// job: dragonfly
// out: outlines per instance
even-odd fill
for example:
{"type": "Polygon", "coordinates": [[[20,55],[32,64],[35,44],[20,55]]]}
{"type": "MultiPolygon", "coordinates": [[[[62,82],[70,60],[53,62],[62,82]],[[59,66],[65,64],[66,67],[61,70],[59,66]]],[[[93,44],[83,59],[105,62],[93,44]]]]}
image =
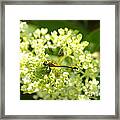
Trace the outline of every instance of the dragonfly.
{"type": "Polygon", "coordinates": [[[52,67],[57,67],[68,68],[75,69],[79,69],[76,67],[70,66],[66,66],[62,65],[61,67],[61,65],[57,65],[51,62],[45,62],[43,63],[45,66],[52,67]]]}

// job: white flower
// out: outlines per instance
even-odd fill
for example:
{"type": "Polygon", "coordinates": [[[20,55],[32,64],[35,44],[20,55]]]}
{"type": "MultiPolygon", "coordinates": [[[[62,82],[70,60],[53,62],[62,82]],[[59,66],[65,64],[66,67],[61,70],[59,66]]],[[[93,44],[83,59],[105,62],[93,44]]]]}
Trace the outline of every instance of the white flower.
{"type": "Polygon", "coordinates": [[[66,77],[70,74],[67,72],[63,72],[63,76],[66,77]]]}

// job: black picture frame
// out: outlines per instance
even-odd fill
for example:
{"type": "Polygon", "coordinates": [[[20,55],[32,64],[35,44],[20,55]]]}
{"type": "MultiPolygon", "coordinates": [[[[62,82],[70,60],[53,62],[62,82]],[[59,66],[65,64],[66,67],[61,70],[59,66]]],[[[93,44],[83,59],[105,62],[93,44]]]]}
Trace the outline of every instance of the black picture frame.
{"type": "Polygon", "coordinates": [[[119,47],[119,34],[120,34],[119,30],[120,26],[119,22],[120,12],[120,1],[118,0],[103,0],[99,1],[95,0],[93,1],[89,0],[81,0],[75,1],[71,0],[67,1],[51,1],[47,0],[49,1],[1,1],[1,42],[0,49],[1,47],[0,64],[1,71],[0,78],[1,78],[0,81],[0,119],[116,119],[116,120],[120,119],[120,113],[119,108],[120,110],[119,100],[120,102],[119,95],[119,56],[120,58],[119,52],[120,48],[119,47]],[[115,115],[5,115],[5,5],[37,5],[35,4],[40,5],[115,5],[115,115]]]}

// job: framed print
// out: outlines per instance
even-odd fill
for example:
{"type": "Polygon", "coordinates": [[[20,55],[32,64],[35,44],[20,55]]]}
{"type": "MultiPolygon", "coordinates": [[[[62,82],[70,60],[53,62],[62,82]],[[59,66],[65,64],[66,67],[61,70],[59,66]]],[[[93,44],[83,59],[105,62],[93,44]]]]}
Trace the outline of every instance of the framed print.
{"type": "Polygon", "coordinates": [[[1,16],[1,85],[1,119],[66,119],[119,119],[119,46],[119,2],[116,0],[112,1],[83,1],[79,0],[80,1],[8,1],[3,1],[1,4],[2,9],[1,16]]]}

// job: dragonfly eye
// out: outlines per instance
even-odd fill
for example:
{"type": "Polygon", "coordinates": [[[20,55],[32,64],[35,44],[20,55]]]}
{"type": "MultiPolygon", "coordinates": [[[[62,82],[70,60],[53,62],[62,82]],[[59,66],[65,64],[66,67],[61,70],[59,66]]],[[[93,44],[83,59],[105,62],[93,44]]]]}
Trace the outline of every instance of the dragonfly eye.
{"type": "Polygon", "coordinates": [[[43,64],[44,66],[55,67],[56,65],[54,63],[47,61],[46,60],[43,64]]]}
{"type": "Polygon", "coordinates": [[[48,66],[48,64],[46,60],[43,64],[43,65],[48,66]]]}

